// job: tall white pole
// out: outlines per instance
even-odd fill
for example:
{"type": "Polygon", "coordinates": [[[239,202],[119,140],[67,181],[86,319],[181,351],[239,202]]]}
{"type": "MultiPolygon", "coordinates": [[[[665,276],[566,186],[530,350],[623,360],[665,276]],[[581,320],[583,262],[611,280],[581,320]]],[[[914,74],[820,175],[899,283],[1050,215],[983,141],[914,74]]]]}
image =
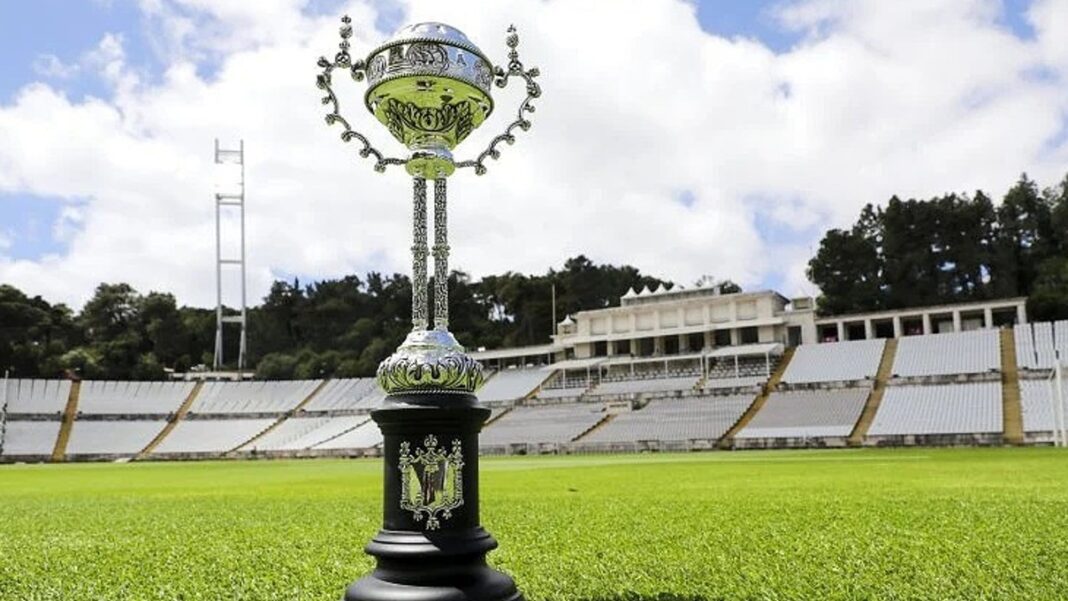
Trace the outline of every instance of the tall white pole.
{"type": "Polygon", "coordinates": [[[1054,373],[1053,372],[1054,383],[1054,394],[1051,394],[1051,402],[1053,411],[1054,423],[1054,446],[1065,446],[1066,441],[1064,439],[1065,434],[1064,427],[1063,402],[1062,366],[1059,356],[1055,360],[1054,373]]]}

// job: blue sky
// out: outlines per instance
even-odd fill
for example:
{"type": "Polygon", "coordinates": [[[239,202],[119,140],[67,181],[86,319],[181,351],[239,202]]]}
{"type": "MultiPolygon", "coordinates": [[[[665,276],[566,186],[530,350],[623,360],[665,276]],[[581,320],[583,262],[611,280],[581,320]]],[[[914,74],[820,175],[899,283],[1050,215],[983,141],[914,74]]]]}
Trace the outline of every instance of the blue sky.
{"type": "MultiPolygon", "coordinates": [[[[158,22],[143,14],[136,0],[0,0],[0,111],[17,103],[19,92],[38,81],[63,94],[74,105],[94,97],[110,102],[114,93],[113,83],[86,61],[107,34],[120,38],[126,69],[136,73],[142,87],[159,84],[171,60],[158,22]]],[[[19,185],[18,181],[6,191],[0,186],[0,260],[40,261],[47,256],[64,256],[71,238],[68,221],[66,232],[57,227],[65,207],[87,205],[92,190],[70,197],[51,197],[40,192],[40,186],[19,185]]],[[[778,9],[804,1],[764,2],[733,0],[700,0],[695,2],[700,29],[717,37],[753,39],[778,56],[812,42],[813,31],[792,30],[784,26],[776,16],[778,9]]],[[[800,224],[760,209],[771,205],[769,198],[789,197],[791,203],[819,205],[810,198],[803,198],[791,190],[732,191],[747,206],[749,225],[768,249],[809,253],[832,212],[809,206],[805,209],[820,216],[800,224]]],[[[1002,0],[998,26],[1022,42],[1035,40],[1037,34],[1026,17],[1033,0],[1002,0]]],[[[708,201],[697,188],[672,191],[674,204],[697,215],[708,211],[708,201]]],[[[196,75],[210,83],[226,56],[207,51],[197,56],[196,75]]],[[[393,29],[405,16],[400,4],[378,1],[378,29],[393,29]]],[[[1047,152],[1059,151],[1068,140],[1068,117],[1042,135],[1047,152]]],[[[798,283],[795,274],[766,269],[755,285],[782,287],[798,283]]],[[[339,11],[343,0],[307,0],[304,15],[331,15],[339,11]]],[[[1041,66],[1033,76],[1055,85],[1060,75],[1041,66]]],[[[282,265],[270,267],[278,274],[300,273],[302,281],[316,276],[282,265]]],[[[176,12],[199,20],[204,16],[165,0],[161,0],[176,12]]],[[[365,254],[386,261],[390,258],[378,249],[365,254]]],[[[881,198],[862,198],[856,202],[879,202],[881,198]]],[[[562,261],[570,251],[561,249],[557,262],[562,261]]],[[[617,257],[594,257],[601,260],[621,262],[617,257]]],[[[1019,164],[1009,171],[1021,172],[1027,165],[1019,164]]],[[[656,270],[655,265],[638,265],[649,271],[656,270]]],[[[389,268],[365,263],[359,267],[389,268]]],[[[944,188],[951,189],[957,183],[951,180],[944,188]]],[[[909,194],[907,184],[901,192],[909,194]]]]}

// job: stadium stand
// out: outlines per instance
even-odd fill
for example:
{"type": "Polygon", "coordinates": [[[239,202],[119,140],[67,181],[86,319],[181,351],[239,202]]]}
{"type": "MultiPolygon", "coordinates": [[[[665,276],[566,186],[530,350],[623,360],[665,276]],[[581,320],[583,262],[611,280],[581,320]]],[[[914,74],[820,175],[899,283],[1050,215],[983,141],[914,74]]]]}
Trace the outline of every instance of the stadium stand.
{"type": "Polygon", "coordinates": [[[584,385],[580,387],[543,388],[538,391],[535,396],[540,399],[576,399],[582,396],[588,388],[584,385]]]}
{"type": "Polygon", "coordinates": [[[372,421],[367,421],[357,427],[349,430],[336,437],[328,439],[315,445],[313,449],[324,450],[367,449],[381,444],[383,438],[377,424],[372,421]]]}
{"type": "Polygon", "coordinates": [[[52,380],[10,379],[8,393],[8,414],[61,414],[66,406],[71,388],[71,382],[67,380],[52,380]]]}
{"type": "Polygon", "coordinates": [[[699,381],[699,376],[695,375],[663,377],[652,377],[632,379],[622,379],[603,381],[596,385],[587,393],[586,397],[603,396],[633,396],[641,394],[666,393],[693,390],[699,381]]]}
{"type": "Polygon", "coordinates": [[[1045,441],[1052,441],[1052,433],[1055,429],[1056,422],[1053,405],[1053,396],[1052,383],[1047,380],[1021,380],[1020,384],[1023,424],[1023,429],[1026,434],[1035,439],[1045,441]]]}
{"type": "Polygon", "coordinates": [[[707,379],[702,385],[702,390],[709,391],[723,389],[750,388],[757,388],[768,380],[767,376],[761,375],[759,376],[751,376],[712,378],[707,379]]]}
{"type": "Polygon", "coordinates": [[[239,450],[270,451],[291,451],[308,449],[318,444],[339,436],[366,422],[369,418],[365,414],[355,416],[325,417],[297,417],[288,419],[272,431],[250,444],[244,446],[239,450]]]}
{"type": "Polygon", "coordinates": [[[67,456],[91,455],[112,456],[110,455],[132,456],[141,451],[164,427],[166,423],[164,420],[145,420],[95,421],[79,420],[74,423],[66,450],[67,456]]]}
{"type": "Polygon", "coordinates": [[[564,404],[529,407],[517,407],[488,426],[482,433],[480,444],[484,446],[504,445],[522,443],[567,443],[595,425],[605,416],[602,405],[589,403],[570,403],[564,404]]]}
{"type": "Polygon", "coordinates": [[[694,398],[653,400],[642,409],[618,414],[603,426],[581,439],[582,444],[613,443],[647,441],[718,440],[739,418],[753,400],[752,395],[726,395],[694,398]]]}
{"type": "Polygon", "coordinates": [[[108,381],[87,381],[82,384],[78,408],[80,414],[169,414],[176,411],[195,385],[191,382],[130,382],[108,381]]]}
{"type": "Polygon", "coordinates": [[[179,422],[171,433],[160,442],[151,455],[182,454],[222,454],[242,444],[273,424],[275,419],[255,419],[187,420],[179,422]]]}
{"type": "Polygon", "coordinates": [[[799,346],[785,372],[782,381],[787,384],[810,384],[827,382],[869,380],[875,377],[886,342],[882,339],[873,339],[806,345],[799,346]]]}
{"type": "Polygon", "coordinates": [[[311,394],[322,381],[316,380],[293,381],[206,382],[190,409],[190,414],[279,414],[291,410],[311,394]]]}
{"type": "Polygon", "coordinates": [[[23,456],[46,457],[52,454],[59,433],[60,421],[8,421],[6,425],[3,453],[5,457],[18,457],[23,456]]]}
{"type": "Polygon", "coordinates": [[[999,340],[998,331],[994,329],[984,329],[965,332],[903,337],[899,341],[893,372],[894,377],[916,377],[962,375],[996,372],[1000,369],[999,340]]]}
{"type": "Polygon", "coordinates": [[[307,412],[349,410],[369,410],[380,404],[385,395],[378,386],[375,378],[332,379],[303,409],[307,412]]]}
{"type": "Polygon", "coordinates": [[[533,369],[510,369],[499,371],[492,376],[478,393],[481,402],[490,402],[513,401],[526,397],[550,376],[549,372],[537,368],[533,369]]]}
{"type": "Polygon", "coordinates": [[[1048,370],[1053,369],[1057,354],[1064,358],[1068,359],[1068,321],[1059,321],[1055,322],[1040,322],[1016,325],[1013,332],[1016,345],[1016,357],[1019,368],[1032,371],[1048,370]]]}
{"type": "Polygon", "coordinates": [[[735,437],[736,444],[744,440],[761,439],[783,439],[787,441],[794,439],[841,438],[840,444],[848,437],[861,414],[870,391],[868,387],[862,386],[853,388],[822,390],[797,390],[773,392],[763,407],[754,417],[735,437]]]}
{"type": "Polygon", "coordinates": [[[911,386],[889,386],[868,433],[869,440],[873,437],[900,436],[979,435],[974,441],[962,440],[968,442],[992,441],[989,435],[997,434],[999,439],[1003,428],[1001,386],[999,382],[967,382],[969,383],[911,386]]]}

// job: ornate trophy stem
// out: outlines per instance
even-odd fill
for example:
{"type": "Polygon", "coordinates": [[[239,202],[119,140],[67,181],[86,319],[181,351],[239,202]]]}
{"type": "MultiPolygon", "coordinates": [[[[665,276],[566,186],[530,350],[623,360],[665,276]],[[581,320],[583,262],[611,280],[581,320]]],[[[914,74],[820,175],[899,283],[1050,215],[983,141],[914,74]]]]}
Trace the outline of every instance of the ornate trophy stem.
{"type": "Polygon", "coordinates": [[[412,317],[413,331],[427,330],[428,323],[427,258],[428,254],[427,237],[427,194],[426,179],[417,176],[413,181],[413,244],[412,248],[413,270],[412,287],[413,291],[412,304],[412,317]]]}
{"type": "Polygon", "coordinates": [[[433,249],[435,268],[435,301],[434,328],[439,331],[447,331],[449,315],[448,302],[448,262],[449,250],[447,232],[447,207],[446,200],[447,180],[443,178],[434,179],[434,220],[435,242],[433,249]]]}

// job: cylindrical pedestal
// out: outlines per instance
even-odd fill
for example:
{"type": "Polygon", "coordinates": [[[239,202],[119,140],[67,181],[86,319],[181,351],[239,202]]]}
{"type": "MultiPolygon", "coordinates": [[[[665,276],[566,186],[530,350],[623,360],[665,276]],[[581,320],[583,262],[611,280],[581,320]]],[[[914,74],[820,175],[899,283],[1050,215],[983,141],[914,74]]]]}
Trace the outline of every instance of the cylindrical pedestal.
{"type": "Polygon", "coordinates": [[[471,395],[441,394],[389,395],[381,408],[371,414],[383,433],[384,479],[384,527],[364,549],[378,561],[374,572],[351,585],[346,592],[345,601],[523,601],[512,579],[486,565],[485,554],[498,546],[493,537],[479,525],[478,434],[490,412],[471,395]]]}

